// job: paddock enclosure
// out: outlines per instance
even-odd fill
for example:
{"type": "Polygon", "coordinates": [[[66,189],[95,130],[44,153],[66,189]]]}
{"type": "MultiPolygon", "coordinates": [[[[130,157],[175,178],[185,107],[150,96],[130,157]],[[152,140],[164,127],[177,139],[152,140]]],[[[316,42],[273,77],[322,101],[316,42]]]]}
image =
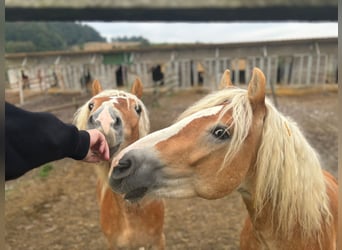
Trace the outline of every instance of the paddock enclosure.
{"type": "Polygon", "coordinates": [[[267,88],[286,87],[314,87],[337,83],[337,38],[330,38],[297,39],[278,41],[247,42],[218,44],[202,44],[162,45],[142,47],[120,48],[112,48],[110,44],[101,49],[102,43],[88,44],[89,48],[85,50],[20,53],[6,54],[7,87],[12,91],[19,91],[22,104],[25,99],[25,90],[29,89],[36,92],[45,93],[52,88],[56,88],[60,90],[88,92],[87,85],[94,79],[98,79],[105,88],[127,87],[138,75],[147,87],[153,88],[164,87],[171,89],[185,89],[195,87],[203,87],[210,90],[216,90],[223,71],[227,68],[231,69],[232,81],[235,85],[246,85],[253,68],[258,67],[267,75],[267,88]]]}
{"type": "MultiPolygon", "coordinates": [[[[99,215],[95,192],[96,176],[94,169],[91,165],[79,163],[70,159],[63,159],[41,167],[28,173],[17,180],[7,182],[5,198],[6,203],[5,220],[5,230],[6,250],[15,249],[90,249],[95,250],[106,249],[106,241],[100,230],[99,215]]],[[[202,199],[166,200],[165,224],[164,228],[166,239],[166,249],[176,250],[197,249],[239,249],[239,233],[242,227],[246,213],[244,206],[240,197],[237,193],[233,194],[220,200],[208,201],[202,199]]],[[[337,178],[338,145],[337,140],[337,118],[338,100],[336,91],[321,90],[315,93],[292,96],[277,96],[279,110],[295,119],[314,148],[319,152],[323,166],[337,178]]],[[[153,93],[146,94],[142,99],[150,113],[151,131],[170,125],[179,114],[190,105],[209,92],[201,88],[164,92],[160,93],[158,102],[154,102],[153,93]]],[[[69,95],[59,94],[50,94],[33,97],[26,100],[23,108],[34,111],[41,110],[76,100],[84,103],[90,97],[86,94],[74,94],[69,95]]],[[[66,122],[71,122],[76,109],[73,105],[52,112],[66,122]]]]}

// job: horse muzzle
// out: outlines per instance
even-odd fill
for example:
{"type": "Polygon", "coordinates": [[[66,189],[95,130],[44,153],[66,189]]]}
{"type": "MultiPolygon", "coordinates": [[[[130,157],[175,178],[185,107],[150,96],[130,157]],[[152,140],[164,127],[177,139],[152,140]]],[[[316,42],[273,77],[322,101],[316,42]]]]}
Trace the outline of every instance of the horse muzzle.
{"type": "Polygon", "coordinates": [[[119,151],[120,147],[124,140],[123,129],[124,128],[122,120],[118,114],[112,110],[108,110],[105,108],[101,108],[96,110],[93,114],[89,116],[87,125],[88,129],[96,129],[103,133],[109,146],[110,150],[110,156],[112,156],[119,151]]]}
{"type": "Polygon", "coordinates": [[[108,181],[109,185],[113,191],[125,195],[125,199],[126,199],[132,202],[139,200],[156,187],[156,183],[157,177],[159,170],[162,166],[161,162],[156,158],[154,153],[148,150],[142,149],[132,149],[123,155],[119,161],[113,158],[112,168],[109,174],[109,179],[108,181]]]}

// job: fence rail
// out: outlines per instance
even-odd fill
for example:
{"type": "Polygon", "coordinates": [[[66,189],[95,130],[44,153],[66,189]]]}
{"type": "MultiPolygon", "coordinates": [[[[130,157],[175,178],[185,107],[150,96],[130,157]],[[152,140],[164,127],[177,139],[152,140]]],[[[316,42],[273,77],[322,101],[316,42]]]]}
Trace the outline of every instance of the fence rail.
{"type": "Polygon", "coordinates": [[[210,58],[198,59],[182,59],[176,60],[172,57],[166,62],[158,63],[163,79],[157,81],[153,79],[153,71],[157,63],[150,61],[134,62],[130,64],[114,65],[107,65],[102,63],[92,64],[59,64],[51,66],[43,65],[21,67],[8,70],[9,88],[19,88],[21,104],[24,102],[23,89],[26,85],[25,81],[29,81],[29,87],[33,89],[38,89],[42,92],[46,92],[50,87],[57,87],[64,90],[77,90],[85,92],[89,89],[85,86],[94,79],[98,79],[105,89],[125,87],[128,88],[136,76],[140,77],[143,83],[146,88],[157,88],[162,85],[171,90],[201,86],[211,90],[217,89],[223,72],[227,68],[231,70],[232,82],[236,85],[245,85],[249,80],[253,67],[259,67],[265,73],[267,81],[267,87],[283,87],[314,86],[329,83],[337,83],[337,55],[324,53],[319,53],[315,54],[296,54],[288,56],[281,56],[273,55],[269,56],[227,57],[222,57],[218,56],[210,58]],[[22,75],[24,71],[28,79],[23,79],[22,75]]]}

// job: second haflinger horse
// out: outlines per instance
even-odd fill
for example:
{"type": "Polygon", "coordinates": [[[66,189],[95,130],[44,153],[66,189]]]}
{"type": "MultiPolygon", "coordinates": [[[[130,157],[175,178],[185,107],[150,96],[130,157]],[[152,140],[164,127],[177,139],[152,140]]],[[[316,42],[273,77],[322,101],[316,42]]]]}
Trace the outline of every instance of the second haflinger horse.
{"type": "Polygon", "coordinates": [[[227,88],[208,95],[186,110],[173,125],[142,138],[125,149],[113,160],[109,180],[110,185],[114,191],[125,194],[126,199],[136,200],[144,196],[181,198],[190,197],[201,197],[207,199],[217,199],[225,196],[236,190],[240,193],[247,209],[248,213],[240,238],[240,246],[242,250],[258,249],[291,250],[308,250],[336,250],[337,226],[337,182],[330,174],[321,169],[319,156],[306,140],[295,122],[281,114],[265,96],[266,80],[261,70],[255,68],[247,90],[230,86],[230,77],[228,69],[224,74],[222,82],[227,88]]]}
{"type": "MultiPolygon", "coordinates": [[[[141,247],[145,247],[145,249],[164,249],[165,241],[163,232],[164,216],[164,204],[162,200],[149,200],[143,201],[137,204],[131,204],[126,201],[118,194],[113,193],[108,185],[107,178],[110,167],[110,162],[102,162],[95,166],[98,175],[97,192],[98,201],[100,209],[100,222],[102,230],[108,241],[109,249],[137,249],[141,247]]],[[[96,79],[93,84],[93,97],[88,101],[75,113],[74,122],[79,129],[99,129],[105,136],[110,148],[110,153],[112,157],[125,147],[147,134],[149,130],[149,120],[146,108],[140,99],[143,92],[143,85],[137,77],[133,85],[131,93],[119,90],[102,90],[101,85],[96,79]]]]}

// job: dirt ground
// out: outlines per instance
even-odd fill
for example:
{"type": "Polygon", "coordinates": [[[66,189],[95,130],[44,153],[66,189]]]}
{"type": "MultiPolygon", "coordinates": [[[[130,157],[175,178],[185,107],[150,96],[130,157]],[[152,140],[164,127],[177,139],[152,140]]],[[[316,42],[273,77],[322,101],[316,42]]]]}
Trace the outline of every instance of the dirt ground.
{"type": "MultiPolygon", "coordinates": [[[[49,164],[53,170],[44,172],[48,167],[41,167],[30,172],[16,180],[6,183],[5,237],[6,243],[5,250],[47,250],[61,249],[94,250],[106,249],[106,243],[99,226],[98,209],[95,193],[96,176],[92,165],[87,165],[68,159],[63,159],[49,164]]],[[[197,249],[234,250],[239,248],[239,235],[246,212],[240,196],[235,192],[229,196],[219,200],[209,201],[201,199],[166,200],[166,210],[164,231],[166,236],[166,249],[174,250],[197,249]]],[[[322,165],[337,177],[338,146],[337,137],[337,128],[338,118],[337,114],[338,102],[337,93],[322,93],[296,97],[278,97],[279,109],[296,120],[311,143],[321,155],[322,165]]],[[[200,91],[188,91],[175,94],[162,95],[158,105],[152,104],[150,95],[143,98],[150,112],[152,131],[167,126],[187,107],[195,101],[202,97],[205,93],[200,91]]],[[[71,101],[71,96],[54,95],[39,97],[31,100],[23,107],[29,110],[38,110],[44,107],[71,101]]],[[[67,122],[71,122],[75,108],[71,108],[54,112],[58,117],[67,122]]],[[[84,102],[89,97],[83,97],[84,102]]]]}

